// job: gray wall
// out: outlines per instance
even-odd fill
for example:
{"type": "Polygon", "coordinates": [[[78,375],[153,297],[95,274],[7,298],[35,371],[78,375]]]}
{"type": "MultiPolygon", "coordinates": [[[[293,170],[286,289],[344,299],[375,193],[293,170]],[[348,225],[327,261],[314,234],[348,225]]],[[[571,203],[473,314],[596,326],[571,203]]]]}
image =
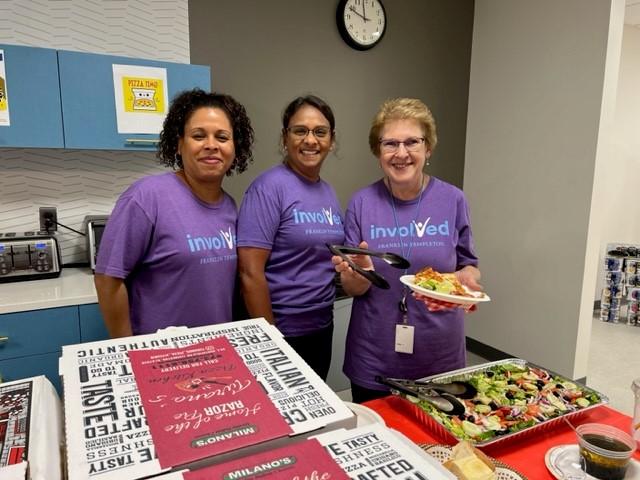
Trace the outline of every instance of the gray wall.
{"type": "Polygon", "coordinates": [[[477,0],[475,14],[464,188],[474,213],[474,233],[484,278],[483,283],[493,300],[467,319],[467,333],[470,337],[574,378],[585,377],[593,299],[598,243],[593,236],[598,233],[597,204],[606,205],[607,197],[595,195],[594,183],[598,170],[606,162],[602,154],[604,114],[611,108],[620,47],[616,32],[622,29],[622,0],[539,0],[532,2],[505,0],[477,0]]]}
{"type": "Polygon", "coordinates": [[[255,162],[245,174],[225,180],[224,188],[239,201],[250,181],[263,171],[282,160],[278,145],[281,113],[287,103],[296,96],[307,93],[319,95],[331,104],[336,116],[338,148],[325,162],[322,176],[334,186],[344,207],[353,192],[381,177],[377,161],[368,150],[367,139],[370,121],[380,103],[389,97],[408,96],[420,98],[432,108],[438,125],[440,143],[431,161],[430,173],[461,187],[463,179],[468,91],[474,0],[385,0],[389,25],[382,43],[365,53],[353,50],[343,42],[337,30],[335,19],[337,0],[241,0],[231,1],[189,0],[189,13],[191,63],[211,64],[213,89],[231,94],[246,106],[256,131],[255,162]]]}

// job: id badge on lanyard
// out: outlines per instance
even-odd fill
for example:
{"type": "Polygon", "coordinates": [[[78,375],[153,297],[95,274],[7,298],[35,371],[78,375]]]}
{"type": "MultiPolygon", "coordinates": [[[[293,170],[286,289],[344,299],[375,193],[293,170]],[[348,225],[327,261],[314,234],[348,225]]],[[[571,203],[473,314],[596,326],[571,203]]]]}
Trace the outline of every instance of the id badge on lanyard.
{"type": "Polygon", "coordinates": [[[414,326],[407,324],[407,316],[408,308],[406,302],[406,292],[399,304],[399,308],[402,313],[403,322],[396,325],[395,340],[395,351],[399,353],[413,354],[414,340],[414,326]]]}

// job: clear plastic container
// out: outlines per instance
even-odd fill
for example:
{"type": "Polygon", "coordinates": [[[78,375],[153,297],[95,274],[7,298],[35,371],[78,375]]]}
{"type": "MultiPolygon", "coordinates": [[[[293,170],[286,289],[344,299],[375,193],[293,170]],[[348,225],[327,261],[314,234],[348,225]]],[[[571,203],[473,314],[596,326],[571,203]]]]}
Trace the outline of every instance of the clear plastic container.
{"type": "Polygon", "coordinates": [[[631,457],[635,449],[635,442],[628,433],[608,425],[595,423],[581,424],[575,429],[578,434],[581,467],[587,474],[599,479],[623,480],[631,457]]]}
{"type": "Polygon", "coordinates": [[[634,394],[635,398],[634,407],[634,411],[631,429],[632,436],[636,441],[638,449],[640,446],[640,378],[636,378],[632,383],[632,390],[634,394]]]}

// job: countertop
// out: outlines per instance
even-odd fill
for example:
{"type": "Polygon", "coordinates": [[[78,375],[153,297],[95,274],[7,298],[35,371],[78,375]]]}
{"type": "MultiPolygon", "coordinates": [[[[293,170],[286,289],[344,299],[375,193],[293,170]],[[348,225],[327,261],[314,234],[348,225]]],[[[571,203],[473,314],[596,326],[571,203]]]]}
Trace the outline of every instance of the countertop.
{"type": "Polygon", "coordinates": [[[0,284],[0,314],[85,304],[97,303],[97,296],[94,285],[92,271],[88,268],[63,268],[61,274],[58,278],[16,282],[0,284]]]}

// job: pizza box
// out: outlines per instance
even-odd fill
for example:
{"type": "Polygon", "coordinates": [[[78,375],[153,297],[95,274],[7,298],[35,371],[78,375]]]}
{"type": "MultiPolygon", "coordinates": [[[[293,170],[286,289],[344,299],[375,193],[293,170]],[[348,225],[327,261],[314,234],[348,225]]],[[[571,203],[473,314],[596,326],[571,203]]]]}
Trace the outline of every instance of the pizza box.
{"type": "Polygon", "coordinates": [[[187,471],[178,471],[157,477],[153,480],[239,480],[258,477],[265,480],[287,478],[314,479],[312,480],[354,478],[362,479],[443,480],[456,480],[455,475],[443,467],[437,460],[426,453],[402,434],[378,423],[352,429],[344,429],[319,435],[288,446],[205,468],[187,471]],[[328,457],[333,460],[333,465],[327,464],[320,454],[313,450],[318,444],[323,447],[328,457]]]}
{"type": "Polygon", "coordinates": [[[159,474],[175,468],[203,466],[222,462],[284,445],[291,441],[306,438],[311,435],[355,426],[356,418],[349,409],[288,344],[276,328],[261,318],[195,328],[180,327],[163,330],[153,334],[65,346],[60,361],[60,372],[64,389],[65,431],[67,450],[67,468],[69,480],[99,479],[104,480],[136,479],[159,474]],[[288,436],[242,448],[187,464],[162,467],[158,458],[129,358],[128,352],[135,350],[180,348],[222,336],[226,337],[265,391],[292,431],[288,436]]]}
{"type": "Polygon", "coordinates": [[[63,478],[62,469],[62,412],[61,403],[54,387],[45,376],[37,376],[0,384],[0,477],[4,480],[59,480],[63,478]]]}

